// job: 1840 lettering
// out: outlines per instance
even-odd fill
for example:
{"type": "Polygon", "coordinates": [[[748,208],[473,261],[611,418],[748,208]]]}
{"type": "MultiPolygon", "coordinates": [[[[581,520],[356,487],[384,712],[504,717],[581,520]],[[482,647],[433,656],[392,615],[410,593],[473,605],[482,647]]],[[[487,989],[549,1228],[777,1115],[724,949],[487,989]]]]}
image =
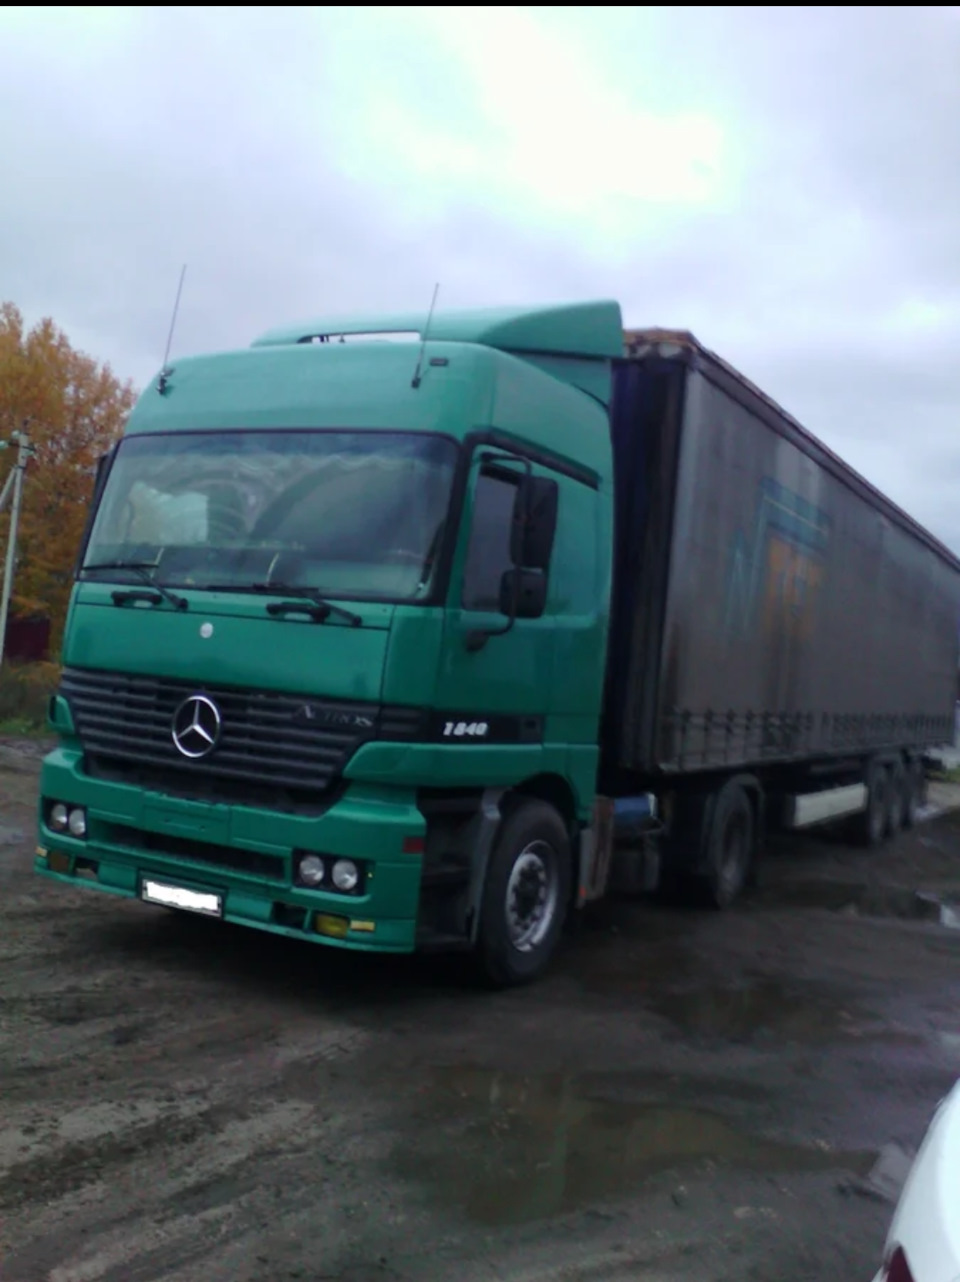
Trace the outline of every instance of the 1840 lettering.
{"type": "Polygon", "coordinates": [[[466,738],[485,738],[489,732],[489,723],[481,721],[468,722],[464,721],[448,721],[444,723],[443,737],[466,738]]]}

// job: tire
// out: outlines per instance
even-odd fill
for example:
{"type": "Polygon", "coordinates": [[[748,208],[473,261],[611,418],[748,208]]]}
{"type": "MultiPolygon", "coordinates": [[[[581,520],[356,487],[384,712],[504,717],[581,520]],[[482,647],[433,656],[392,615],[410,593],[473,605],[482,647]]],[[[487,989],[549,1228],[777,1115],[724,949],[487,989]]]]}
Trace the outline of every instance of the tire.
{"type": "Polygon", "coordinates": [[[905,770],[905,797],[903,825],[906,830],[910,830],[916,826],[921,808],[925,800],[925,774],[922,760],[914,760],[907,763],[905,770]]]}
{"type": "Polygon", "coordinates": [[[866,808],[852,820],[850,833],[854,843],[868,849],[875,849],[882,845],[887,835],[888,813],[887,797],[889,784],[888,771],[878,762],[874,761],[868,766],[865,779],[868,794],[866,808]]]}
{"type": "Polygon", "coordinates": [[[492,850],[482,900],[476,955],[484,978],[495,987],[517,986],[537,978],[547,967],[559,942],[570,897],[572,862],[570,838],[564,822],[554,808],[545,802],[529,800],[514,806],[503,819],[492,850]]]}
{"type": "Polygon", "coordinates": [[[756,826],[753,806],[747,793],[741,784],[730,782],[718,792],[707,839],[705,888],[709,903],[717,909],[726,909],[738,898],[750,879],[754,863],[756,826]]]}
{"type": "Polygon", "coordinates": [[[889,838],[897,835],[905,825],[905,817],[907,797],[907,773],[902,761],[896,761],[887,770],[887,811],[886,834],[889,838]]]}

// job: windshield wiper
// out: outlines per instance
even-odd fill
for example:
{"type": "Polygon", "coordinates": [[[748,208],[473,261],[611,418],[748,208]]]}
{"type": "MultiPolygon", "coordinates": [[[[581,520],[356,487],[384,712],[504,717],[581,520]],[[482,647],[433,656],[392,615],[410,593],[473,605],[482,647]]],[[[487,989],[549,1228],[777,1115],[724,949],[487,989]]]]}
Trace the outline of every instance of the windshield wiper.
{"type": "MultiPolygon", "coordinates": [[[[329,600],[319,593],[317,589],[308,586],[273,581],[249,584],[249,589],[255,592],[298,597],[312,602],[316,609],[309,612],[319,623],[331,614],[336,614],[348,621],[352,627],[360,627],[364,621],[361,616],[329,600]]],[[[291,612],[298,607],[298,602],[277,602],[268,604],[267,611],[272,614],[291,612]]]]}
{"type": "Polygon", "coordinates": [[[122,605],[129,600],[153,600],[156,604],[165,599],[178,610],[186,610],[189,604],[187,599],[177,595],[154,577],[157,566],[155,562],[115,560],[81,565],[81,572],[88,572],[108,570],[122,570],[136,573],[153,591],[149,594],[117,591],[111,595],[116,605],[122,605]]]}

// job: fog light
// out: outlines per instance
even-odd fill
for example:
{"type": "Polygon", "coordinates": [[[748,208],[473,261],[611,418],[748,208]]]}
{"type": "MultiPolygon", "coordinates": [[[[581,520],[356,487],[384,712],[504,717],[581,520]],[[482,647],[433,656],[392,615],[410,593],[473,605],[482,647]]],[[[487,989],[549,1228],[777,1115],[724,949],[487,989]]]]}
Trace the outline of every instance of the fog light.
{"type": "Polygon", "coordinates": [[[308,854],[300,858],[298,866],[298,879],[307,886],[316,886],[322,883],[325,873],[324,862],[318,855],[308,854]]]}
{"type": "Polygon", "coordinates": [[[85,838],[87,831],[87,824],[85,812],[82,808],[74,808],[69,812],[68,824],[69,830],[72,835],[77,838],[85,838]]]}
{"type": "Polygon", "coordinates": [[[355,863],[349,859],[338,860],[333,866],[332,873],[332,879],[335,887],[342,892],[351,892],[357,887],[359,880],[359,871],[355,863]]]}
{"type": "Polygon", "coordinates": [[[315,932],[334,938],[344,938],[348,934],[350,925],[349,919],[327,914],[318,914],[315,919],[315,932]]]}
{"type": "Polygon", "coordinates": [[[49,815],[49,824],[51,828],[58,830],[66,830],[68,823],[68,811],[66,806],[61,803],[56,803],[50,808],[49,815]]]}

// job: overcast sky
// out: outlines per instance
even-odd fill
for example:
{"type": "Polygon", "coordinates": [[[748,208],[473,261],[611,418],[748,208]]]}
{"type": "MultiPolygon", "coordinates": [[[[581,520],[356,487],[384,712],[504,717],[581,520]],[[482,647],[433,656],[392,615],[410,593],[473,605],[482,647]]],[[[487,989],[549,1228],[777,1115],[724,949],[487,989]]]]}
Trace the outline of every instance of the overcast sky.
{"type": "Polygon", "coordinates": [[[818,435],[960,552],[960,8],[562,8],[0,9],[0,298],[16,302],[30,322],[48,314],[84,349],[142,385],[160,363],[181,262],[189,265],[174,354],[242,345],[276,323],[327,313],[427,307],[436,280],[444,307],[617,297],[628,324],[688,327],[772,394],[818,435]]]}

